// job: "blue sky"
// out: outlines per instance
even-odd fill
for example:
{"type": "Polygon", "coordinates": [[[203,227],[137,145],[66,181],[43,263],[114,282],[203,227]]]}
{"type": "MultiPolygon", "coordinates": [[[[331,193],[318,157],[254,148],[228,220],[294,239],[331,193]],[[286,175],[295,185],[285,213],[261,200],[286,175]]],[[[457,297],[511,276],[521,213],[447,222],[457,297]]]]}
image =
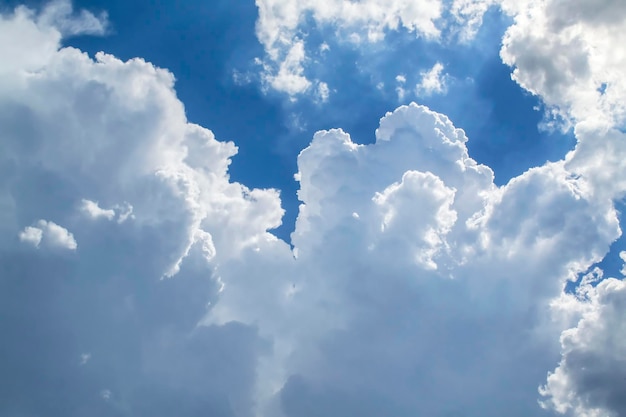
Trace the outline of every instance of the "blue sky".
{"type": "Polygon", "coordinates": [[[9,1],[0,6],[0,225],[0,328],[6,341],[0,350],[0,416],[221,416],[228,417],[399,416],[619,416],[626,413],[624,316],[626,254],[620,228],[626,184],[624,49],[626,6],[612,1],[575,0],[568,8],[561,1],[459,0],[320,1],[268,0],[198,2],[160,1],[9,1]]]}

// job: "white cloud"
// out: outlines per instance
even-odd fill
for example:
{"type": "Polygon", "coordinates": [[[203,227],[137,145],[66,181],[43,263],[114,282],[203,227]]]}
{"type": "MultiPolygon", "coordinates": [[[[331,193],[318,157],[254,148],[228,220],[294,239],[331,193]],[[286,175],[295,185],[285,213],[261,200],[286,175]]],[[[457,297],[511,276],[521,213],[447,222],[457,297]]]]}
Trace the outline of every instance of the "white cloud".
{"type": "Polygon", "coordinates": [[[442,74],[444,67],[440,62],[436,62],[430,70],[426,71],[420,73],[421,77],[421,81],[416,87],[416,95],[421,96],[429,96],[435,94],[444,94],[447,90],[447,74],[442,74]]]}
{"type": "Polygon", "coordinates": [[[332,0],[256,0],[259,13],[256,28],[257,38],[264,47],[266,55],[262,60],[263,76],[268,86],[292,97],[307,92],[311,84],[324,80],[311,79],[312,75],[307,70],[311,61],[309,57],[311,53],[328,51],[331,40],[349,47],[357,48],[385,41],[388,33],[404,31],[429,41],[440,42],[460,41],[467,42],[473,39],[482,22],[483,16],[490,7],[500,4],[501,0],[456,0],[449,2],[438,0],[364,0],[356,1],[332,0]],[[308,45],[307,33],[311,30],[310,23],[316,28],[325,30],[325,38],[321,45],[308,45]]]}
{"type": "MultiPolygon", "coordinates": [[[[84,11],[74,15],[70,0],[58,0],[50,3],[38,14],[23,6],[15,9],[11,15],[0,15],[0,42],[3,46],[2,48],[3,58],[0,63],[0,78],[5,78],[3,74],[18,71],[23,71],[27,72],[36,71],[48,62],[55,53],[62,36],[67,35],[92,34],[103,34],[107,26],[106,15],[96,16],[91,13],[84,11]],[[19,37],[21,42],[14,42],[19,37]]],[[[6,83],[0,81],[0,87],[6,83]]]]}
{"type": "Polygon", "coordinates": [[[81,210],[91,218],[93,219],[104,218],[108,220],[112,220],[115,216],[115,211],[111,209],[103,209],[99,206],[97,202],[91,201],[92,200],[83,199],[81,202],[81,210]]]}
{"type": "MultiPolygon", "coordinates": [[[[0,261],[3,287],[0,305],[15,318],[1,324],[4,336],[2,368],[10,366],[25,384],[42,385],[24,401],[21,395],[11,396],[0,408],[13,414],[42,415],[61,404],[63,415],[112,414],[122,409],[153,416],[175,403],[178,412],[191,416],[201,407],[217,414],[236,408],[238,415],[249,415],[252,404],[250,393],[257,357],[264,348],[253,328],[237,324],[200,328],[196,326],[211,301],[215,302],[221,283],[216,264],[240,257],[240,253],[273,243],[289,255],[289,246],[266,231],[280,225],[282,211],[277,190],[252,189],[229,180],[227,169],[237,149],[231,142],[218,142],[210,131],[187,121],[182,103],[175,96],[173,75],[138,58],[124,62],[102,52],[92,58],[75,48],[61,48],[61,37],[77,31],[56,19],[41,17],[50,10],[35,12],[22,8],[12,14],[1,14],[0,24],[0,84],[0,165],[7,174],[0,178],[2,209],[0,243],[0,261]],[[76,249],[80,240],[80,249],[73,257],[49,257],[15,248],[16,236],[32,246],[76,249]],[[86,349],[99,361],[91,361],[79,371],[68,368],[86,349]],[[99,393],[103,385],[102,397],[111,401],[94,403],[91,395],[76,395],[84,390],[99,393]],[[115,220],[111,222],[91,221],[90,216],[115,220]],[[41,372],[50,373],[51,380],[41,381],[41,372]],[[40,221],[24,229],[32,219],[55,219],[40,221]],[[24,328],[28,328],[30,341],[25,340],[24,328]],[[48,383],[60,380],[69,381],[65,384],[48,383]]],[[[88,14],[76,13],[74,29],[93,27],[88,14]]]]}
{"type": "MultiPolygon", "coordinates": [[[[3,102],[28,109],[40,129],[51,133],[44,138],[32,138],[32,151],[28,158],[19,155],[16,144],[7,141],[5,157],[18,156],[22,162],[20,169],[26,172],[37,165],[52,178],[59,175],[81,178],[81,190],[95,200],[108,201],[129,201],[122,206],[97,210],[92,204],[83,205],[92,214],[111,218],[111,210],[115,211],[120,223],[133,215],[139,226],[154,226],[171,222],[179,226],[177,231],[170,235],[173,253],[169,254],[171,265],[176,265],[193,244],[196,231],[218,224],[223,232],[212,234],[214,239],[227,239],[233,250],[254,240],[267,229],[278,226],[282,213],[277,191],[250,190],[239,184],[229,182],[226,174],[229,158],[237,151],[233,143],[216,141],[210,131],[186,122],[182,105],[173,92],[173,76],[165,70],[156,68],[140,59],[123,62],[103,53],[97,54],[95,61],[73,48],[58,49],[61,36],[55,27],[36,27],[29,18],[35,13],[21,9],[15,16],[3,18],[2,34],[16,30],[46,39],[54,52],[41,56],[37,48],[32,51],[40,60],[37,78],[29,77],[19,69],[7,70],[0,89],[3,102]],[[94,120],[93,124],[69,123],[68,119],[88,118],[97,113],[111,113],[110,120],[94,120]],[[229,237],[228,229],[239,230],[241,239],[229,237]],[[92,98],[90,102],[76,102],[75,97],[84,95],[92,98]],[[76,138],[88,135],[91,139],[89,143],[76,138]],[[45,89],[51,92],[42,99],[45,89]],[[257,219],[250,223],[250,214],[257,219]],[[268,210],[258,210],[262,205],[268,210]]],[[[2,49],[11,51],[15,42],[5,42],[2,49]]],[[[14,36],[29,43],[30,36],[14,36]]],[[[6,131],[16,124],[4,123],[6,131]]],[[[28,66],[28,57],[22,66],[28,66]]]]}
{"type": "Polygon", "coordinates": [[[74,250],[77,248],[77,244],[72,233],[63,227],[51,221],[39,220],[35,226],[26,227],[19,235],[20,240],[31,244],[37,248],[39,247],[41,242],[50,247],[74,250]]]}
{"type": "Polygon", "coordinates": [[[469,158],[464,134],[445,117],[415,104],[398,109],[382,118],[375,145],[357,145],[341,130],[318,132],[310,146],[301,153],[298,159],[301,207],[292,241],[298,254],[295,261],[271,246],[263,250],[272,258],[249,255],[235,265],[223,264],[218,268],[226,286],[208,317],[208,323],[226,323],[232,320],[258,325],[261,332],[274,340],[274,354],[261,363],[259,395],[269,407],[263,415],[276,415],[273,399],[283,404],[285,415],[301,415],[303,404],[315,404],[313,410],[344,410],[346,414],[378,415],[384,413],[437,415],[463,410],[464,415],[541,415],[537,403],[537,389],[546,371],[556,360],[559,329],[548,317],[549,300],[560,295],[565,281],[599,261],[619,232],[617,214],[611,203],[590,201],[583,181],[572,177],[560,162],[532,170],[501,188],[494,187],[492,171],[469,158]],[[372,394],[377,396],[367,413],[356,404],[372,394]],[[254,304],[244,302],[254,296],[254,304]]]}
{"type": "Polygon", "coordinates": [[[52,222],[43,220],[39,220],[37,224],[43,231],[43,236],[44,242],[49,242],[50,246],[74,250],[77,248],[77,244],[72,233],[70,233],[67,229],[52,222]]]}
{"type": "Polygon", "coordinates": [[[447,234],[456,221],[456,212],[451,207],[454,200],[455,190],[446,187],[444,183],[436,176],[430,173],[424,173],[417,171],[408,171],[403,174],[401,182],[392,184],[380,193],[376,193],[372,199],[382,213],[381,232],[392,235],[396,238],[405,234],[406,246],[412,246],[413,256],[417,263],[427,269],[437,269],[437,264],[433,259],[439,252],[447,234]],[[417,212],[413,204],[414,201],[424,201],[417,212]]]}
{"type": "Polygon", "coordinates": [[[31,244],[35,247],[39,247],[43,236],[43,230],[37,227],[27,226],[21,233],[20,231],[19,237],[21,241],[31,244]]]}
{"type": "Polygon", "coordinates": [[[310,87],[311,83],[303,74],[304,70],[303,63],[305,59],[304,42],[301,40],[295,40],[279,66],[278,72],[274,75],[270,73],[266,73],[265,77],[270,86],[275,90],[286,93],[291,96],[304,92],[310,87]]]}
{"type": "Polygon", "coordinates": [[[259,15],[257,34],[262,44],[273,54],[278,54],[277,48],[283,43],[288,43],[293,40],[298,27],[303,21],[305,14],[309,13],[319,25],[336,25],[338,29],[346,31],[355,30],[367,34],[367,39],[375,41],[384,37],[384,30],[389,29],[394,30],[401,26],[408,30],[424,36],[435,37],[439,35],[439,31],[433,22],[441,16],[442,6],[438,0],[421,0],[417,1],[397,0],[390,1],[370,0],[356,3],[337,0],[326,2],[315,0],[300,1],[286,0],[257,0],[259,15]]]}
{"type": "Polygon", "coordinates": [[[562,414],[566,413],[580,417],[613,416],[617,417],[626,414],[626,386],[623,382],[626,378],[626,320],[626,281],[610,278],[602,281],[595,286],[593,282],[583,283],[575,295],[564,297],[559,307],[579,317],[578,323],[573,327],[563,332],[561,338],[562,358],[557,368],[548,375],[547,383],[540,391],[546,398],[543,403],[544,407],[551,408],[562,414]]]}
{"type": "MultiPolygon", "coordinates": [[[[573,127],[578,141],[575,151],[568,153],[564,167],[580,180],[581,191],[599,206],[622,198],[626,193],[626,183],[622,180],[626,175],[626,153],[624,127],[626,123],[626,107],[623,100],[626,90],[624,71],[626,67],[626,2],[584,0],[569,2],[554,0],[511,2],[504,0],[502,8],[514,18],[514,23],[506,32],[501,53],[504,62],[514,67],[513,78],[524,88],[540,97],[548,107],[549,112],[565,119],[567,127],[573,127]]],[[[625,414],[623,384],[623,359],[626,342],[620,335],[625,309],[623,301],[624,281],[608,279],[593,287],[590,282],[583,282],[577,296],[562,296],[555,301],[555,316],[577,317],[572,327],[561,334],[562,358],[558,367],[548,377],[547,383],[542,389],[545,408],[579,417],[616,416],[625,414]]]]}
{"type": "Polygon", "coordinates": [[[623,76],[623,69],[626,65],[626,3],[616,1],[578,0],[570,3],[557,0],[544,0],[540,1],[504,2],[502,7],[515,18],[514,23],[506,32],[501,53],[504,62],[514,67],[513,77],[524,88],[540,96],[545,103],[558,109],[565,117],[603,129],[617,125],[623,125],[626,121],[626,107],[622,99],[626,91],[626,82],[623,76]]]}
{"type": "MultiPolygon", "coordinates": [[[[24,8],[17,8],[11,16],[1,15],[0,20],[0,43],[2,47],[3,58],[0,64],[0,75],[19,71],[35,71],[45,65],[56,51],[61,35],[58,30],[40,25],[32,19],[32,12],[24,8]],[[20,42],[14,42],[19,38],[20,42]]],[[[0,85],[7,89],[8,86],[3,81],[0,85]]]]}

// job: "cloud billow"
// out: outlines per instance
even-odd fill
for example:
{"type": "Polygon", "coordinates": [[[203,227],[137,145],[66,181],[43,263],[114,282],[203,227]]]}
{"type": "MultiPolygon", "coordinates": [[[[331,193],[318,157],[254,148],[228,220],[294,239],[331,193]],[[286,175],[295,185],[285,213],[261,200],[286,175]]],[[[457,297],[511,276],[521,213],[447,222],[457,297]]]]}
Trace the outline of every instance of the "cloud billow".
{"type": "MultiPolygon", "coordinates": [[[[107,21],[86,12],[74,14],[65,2],[56,2],[59,11],[34,12],[24,8],[0,16],[0,39],[21,34],[0,47],[0,134],[0,207],[0,306],[2,339],[0,413],[9,415],[94,416],[169,415],[262,416],[502,416],[550,415],[552,411],[578,416],[621,415],[624,409],[621,392],[623,338],[615,331],[624,315],[623,278],[583,283],[575,294],[564,294],[564,286],[603,258],[621,231],[613,201],[624,194],[623,183],[611,180],[624,166],[616,156],[601,171],[597,159],[625,152],[619,128],[592,124],[575,97],[551,98],[555,89],[533,84],[515,49],[515,29],[510,30],[502,57],[517,66],[516,80],[566,113],[575,125],[579,146],[563,160],[533,168],[498,188],[491,169],[470,158],[467,136],[445,116],[413,102],[383,116],[373,144],[361,145],[340,129],[318,132],[298,157],[300,211],[290,245],[271,234],[283,216],[278,190],[249,188],[228,178],[228,166],[237,149],[233,143],[218,141],[211,131],[187,121],[182,103],[176,97],[173,74],[140,59],[123,61],[101,52],[92,59],[78,50],[59,46],[64,35],[101,32],[107,21]]],[[[404,23],[430,34],[429,20],[404,23]]],[[[394,20],[371,23],[373,29],[389,27],[394,20]]],[[[374,16],[354,14],[355,23],[374,16]]],[[[622,117],[616,106],[612,120],[622,117]]]]}

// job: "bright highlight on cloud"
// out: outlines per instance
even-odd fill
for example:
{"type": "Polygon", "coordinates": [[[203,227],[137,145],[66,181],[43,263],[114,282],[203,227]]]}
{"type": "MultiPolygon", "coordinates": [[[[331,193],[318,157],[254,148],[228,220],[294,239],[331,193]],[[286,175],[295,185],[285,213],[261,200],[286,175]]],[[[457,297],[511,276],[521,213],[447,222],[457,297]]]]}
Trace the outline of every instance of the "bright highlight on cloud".
{"type": "MultiPolygon", "coordinates": [[[[609,63],[606,50],[624,48],[613,17],[626,10],[615,3],[597,4],[592,17],[584,0],[557,20],[561,4],[557,0],[500,6],[515,19],[505,38],[501,57],[515,67],[514,78],[574,126],[579,144],[564,159],[535,167],[498,188],[492,170],[471,158],[466,134],[444,115],[414,103],[387,113],[380,121],[374,144],[362,145],[341,129],[319,131],[298,157],[299,214],[290,245],[271,234],[284,215],[278,190],[250,188],[229,178],[228,167],[238,148],[232,143],[219,141],[210,130],[189,122],[174,89],[174,75],[138,58],[124,62],[103,52],[92,58],[74,48],[61,48],[62,36],[103,32],[107,21],[58,1],[38,12],[22,7],[0,16],[0,50],[0,95],[0,207],[1,306],[3,343],[0,367],[15,376],[1,386],[0,414],[53,416],[190,415],[281,417],[337,416],[548,416],[557,413],[579,417],[624,415],[624,319],[626,312],[624,278],[606,278],[594,268],[621,234],[615,202],[625,195],[623,109],[618,101],[621,52],[609,63]],[[538,20],[548,42],[530,49],[527,15],[538,20]],[[554,49],[558,67],[544,53],[544,45],[587,45],[582,56],[577,48],[554,49]],[[584,275],[575,293],[564,293],[564,287],[584,275]]],[[[316,85],[323,102],[329,95],[329,85],[305,77],[306,51],[297,30],[307,12],[316,24],[334,26],[342,37],[374,41],[401,26],[429,39],[439,37],[443,6],[436,2],[323,2],[259,1],[258,34],[270,56],[267,81],[290,96],[316,85]]],[[[424,74],[421,87],[432,94],[446,89],[441,63],[424,74]]],[[[455,2],[466,20],[477,26],[487,6],[455,2]]]]}

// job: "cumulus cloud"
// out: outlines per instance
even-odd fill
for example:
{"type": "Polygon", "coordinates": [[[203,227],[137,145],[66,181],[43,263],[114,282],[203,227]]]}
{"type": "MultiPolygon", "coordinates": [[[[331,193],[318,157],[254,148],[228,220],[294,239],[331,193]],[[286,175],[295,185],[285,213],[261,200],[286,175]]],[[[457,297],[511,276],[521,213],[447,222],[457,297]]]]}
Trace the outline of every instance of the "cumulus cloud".
{"type": "Polygon", "coordinates": [[[67,12],[35,11],[21,7],[0,17],[0,95],[0,166],[3,174],[0,180],[0,230],[0,262],[1,276],[0,307],[3,347],[0,368],[12,375],[1,388],[0,415],[148,415],[173,414],[250,415],[256,359],[266,348],[254,328],[234,323],[203,328],[195,326],[219,293],[221,285],[215,262],[237,258],[240,251],[278,240],[266,231],[279,225],[282,213],[277,191],[252,189],[228,180],[227,168],[237,148],[231,143],[217,141],[209,130],[187,122],[183,107],[173,90],[174,75],[137,58],[124,62],[101,52],[93,59],[75,48],[61,48],[62,37],[93,26],[89,12],[72,13],[73,27],[58,19],[71,19],[67,12]],[[72,250],[81,247],[72,257],[29,250],[15,243],[17,237],[29,245],[72,250]]]}
{"type": "MultiPolygon", "coordinates": [[[[2,206],[0,245],[0,284],[0,328],[4,341],[0,369],[11,369],[14,377],[0,386],[3,412],[19,415],[189,415],[299,417],[318,415],[540,416],[537,387],[543,385],[544,407],[588,417],[600,413],[623,414],[622,392],[617,384],[625,342],[616,329],[623,318],[623,280],[586,281],[575,295],[562,294],[565,285],[602,259],[621,232],[614,203],[624,184],[612,178],[622,170],[620,131],[608,128],[601,136],[594,125],[577,124],[578,147],[566,159],[531,169],[500,188],[494,184],[493,171],[470,157],[465,133],[444,116],[416,103],[401,107],[381,118],[375,143],[361,146],[342,130],[320,131],[298,157],[300,210],[290,246],[268,231],[280,225],[283,212],[277,190],[251,189],[228,178],[228,167],[237,150],[233,143],[218,141],[210,130],[187,122],[182,103],[176,98],[173,75],[138,58],[124,62],[101,52],[93,59],[73,48],[60,48],[64,25],[23,8],[0,19],[1,54],[16,59],[0,62],[0,137],[2,141],[0,190],[2,206]],[[15,235],[26,244],[81,248],[73,257],[53,256],[15,246],[15,235]],[[602,173],[602,157],[612,154],[602,173]]],[[[401,25],[426,36],[437,36],[432,22],[440,14],[439,3],[260,2],[259,35],[275,62],[281,62],[281,45],[291,43],[303,10],[325,25],[340,7],[348,25],[364,25],[370,38],[401,25]]],[[[300,90],[304,75],[299,54],[285,71],[286,87],[300,90]]],[[[90,18],[78,12],[77,27],[91,27],[90,18]]],[[[519,65],[518,81],[527,76],[519,65]]]]}
{"type": "Polygon", "coordinates": [[[622,75],[626,63],[623,49],[626,44],[626,7],[623,2],[583,0],[568,2],[557,0],[538,1],[503,2],[502,8],[514,17],[514,23],[505,33],[501,55],[504,62],[514,67],[513,77],[522,87],[540,96],[545,103],[566,118],[575,122],[585,122],[596,128],[608,128],[626,123],[626,108],[622,99],[626,91],[626,84],[622,75]]]}
{"type": "Polygon", "coordinates": [[[436,176],[430,173],[422,173],[418,171],[408,171],[403,174],[401,182],[392,184],[380,193],[376,193],[372,199],[382,213],[381,232],[399,236],[408,230],[412,232],[405,238],[413,248],[415,262],[427,269],[438,269],[433,257],[439,252],[441,244],[445,241],[445,235],[450,231],[456,220],[456,212],[451,209],[454,199],[455,190],[446,187],[444,183],[436,176]],[[424,204],[420,206],[421,211],[416,211],[410,202],[423,200],[424,204]]]}
{"type": "Polygon", "coordinates": [[[357,145],[341,130],[319,132],[298,158],[301,208],[293,238],[296,260],[272,251],[272,261],[255,254],[246,261],[254,263],[253,274],[245,273],[242,265],[223,264],[219,267],[225,286],[219,301],[209,313],[206,323],[224,323],[234,320],[255,325],[274,340],[273,355],[262,361],[258,394],[268,405],[267,415],[306,416],[333,412],[371,416],[389,413],[396,415],[463,413],[468,416],[541,414],[537,404],[537,390],[548,366],[558,359],[558,329],[548,319],[550,300],[560,294],[565,282],[601,259],[620,232],[613,204],[593,202],[584,191],[584,183],[567,173],[562,161],[532,170],[500,189],[493,184],[493,172],[469,158],[465,134],[444,116],[414,104],[400,108],[382,118],[375,145],[357,145]],[[284,271],[277,274],[274,264],[283,262],[284,271]],[[255,296],[255,304],[243,302],[255,296]],[[366,406],[362,398],[373,398],[366,406]]]}
{"type": "Polygon", "coordinates": [[[564,296],[555,307],[577,316],[578,321],[575,326],[564,331],[561,336],[562,358],[557,368],[548,375],[547,383],[540,391],[546,398],[541,405],[563,414],[568,413],[582,417],[609,416],[623,416],[626,412],[626,359],[625,321],[626,315],[626,282],[622,279],[610,278],[597,282],[602,277],[601,270],[594,278],[585,280],[577,290],[576,294],[564,296]]]}
{"type": "MultiPolygon", "coordinates": [[[[556,0],[512,2],[504,0],[500,6],[514,18],[514,24],[506,31],[501,52],[502,60],[514,68],[513,77],[521,86],[540,97],[548,107],[548,121],[559,122],[554,116],[558,116],[565,128],[573,127],[578,141],[576,148],[565,157],[565,168],[583,181],[585,193],[597,202],[619,200],[626,194],[626,185],[622,180],[626,172],[623,128],[626,121],[626,109],[622,98],[626,91],[624,75],[626,4],[622,2],[581,0],[572,2],[556,0]]],[[[609,279],[594,284],[588,279],[583,281],[576,296],[568,296],[555,303],[557,315],[578,316],[577,323],[561,334],[562,358],[559,365],[548,377],[547,384],[540,390],[546,398],[542,405],[558,412],[582,417],[623,415],[625,411],[623,401],[623,360],[624,340],[618,336],[626,309],[620,300],[623,296],[623,280],[609,279]]]]}
{"type": "Polygon", "coordinates": [[[42,242],[46,245],[53,248],[59,248],[71,250],[75,250],[77,248],[77,244],[72,233],[63,227],[51,221],[39,220],[36,224],[36,226],[28,226],[18,235],[21,241],[31,244],[35,247],[38,248],[42,242]]]}
{"type": "Polygon", "coordinates": [[[27,226],[21,233],[20,231],[19,237],[21,241],[31,244],[35,247],[39,247],[43,236],[43,230],[39,228],[35,227],[27,226]]]}
{"type": "Polygon", "coordinates": [[[258,35],[263,44],[270,47],[275,46],[277,42],[289,41],[306,13],[311,13],[318,24],[335,24],[344,30],[349,29],[363,31],[367,34],[368,39],[376,40],[384,37],[384,29],[396,29],[400,26],[425,36],[436,36],[440,33],[434,22],[441,14],[442,4],[436,0],[422,0],[415,2],[400,0],[389,2],[382,2],[378,0],[368,0],[363,2],[353,3],[340,1],[322,2],[317,0],[298,2],[287,0],[257,0],[257,6],[259,10],[258,35]]]}
{"type": "Polygon", "coordinates": [[[3,46],[2,50],[3,58],[0,64],[0,76],[6,80],[0,81],[0,85],[4,85],[9,79],[6,74],[17,71],[36,71],[48,62],[55,53],[62,36],[85,34],[104,34],[108,23],[106,14],[98,16],[86,11],[74,13],[70,0],[57,0],[47,4],[39,13],[22,6],[17,8],[9,15],[0,15],[0,42],[3,46]],[[15,42],[16,38],[20,38],[20,42],[15,42]]]}

